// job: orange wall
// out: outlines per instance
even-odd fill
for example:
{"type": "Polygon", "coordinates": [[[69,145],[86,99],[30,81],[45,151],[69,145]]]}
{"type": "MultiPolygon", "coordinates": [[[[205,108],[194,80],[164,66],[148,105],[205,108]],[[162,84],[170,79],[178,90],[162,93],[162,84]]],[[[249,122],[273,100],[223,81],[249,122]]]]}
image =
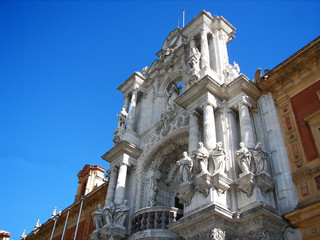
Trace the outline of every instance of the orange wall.
{"type": "Polygon", "coordinates": [[[318,154],[314,139],[310,128],[307,124],[303,119],[312,113],[320,108],[320,102],[318,96],[316,92],[320,89],[320,81],[317,81],[316,83],[305,89],[298,94],[291,98],[290,100],[294,114],[300,137],[307,161],[311,161],[318,157],[318,154]]]}

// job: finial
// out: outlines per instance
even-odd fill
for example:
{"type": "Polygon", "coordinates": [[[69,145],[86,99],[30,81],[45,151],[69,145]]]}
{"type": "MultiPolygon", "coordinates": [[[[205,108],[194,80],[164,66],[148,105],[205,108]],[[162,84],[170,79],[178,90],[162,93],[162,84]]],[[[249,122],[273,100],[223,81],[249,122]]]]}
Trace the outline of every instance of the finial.
{"type": "Polygon", "coordinates": [[[185,9],[183,9],[183,29],[185,25],[185,9]]]}
{"type": "Polygon", "coordinates": [[[55,207],[51,215],[52,217],[50,218],[54,218],[56,215],[56,211],[57,207],[55,207]]]}
{"type": "Polygon", "coordinates": [[[38,219],[35,226],[35,229],[38,229],[40,226],[40,222],[39,224],[40,220],[38,219]]]}
{"type": "Polygon", "coordinates": [[[24,240],[26,237],[26,233],[25,235],[26,230],[24,230],[21,236],[21,240],[24,240]]]}

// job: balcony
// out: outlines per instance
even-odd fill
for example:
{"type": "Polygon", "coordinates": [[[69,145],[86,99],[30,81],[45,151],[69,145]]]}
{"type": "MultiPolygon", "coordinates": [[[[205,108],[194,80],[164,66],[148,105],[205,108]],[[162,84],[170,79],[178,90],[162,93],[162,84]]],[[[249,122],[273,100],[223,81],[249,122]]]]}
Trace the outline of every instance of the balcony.
{"type": "Polygon", "coordinates": [[[171,208],[167,207],[149,207],[138,210],[134,213],[131,218],[132,224],[132,230],[130,234],[135,235],[134,239],[139,239],[139,235],[143,236],[146,240],[146,237],[151,237],[154,235],[160,234],[165,237],[169,237],[168,235],[173,236],[169,238],[176,238],[175,234],[169,231],[167,226],[171,223],[175,222],[182,217],[182,210],[172,207],[171,208]]]}

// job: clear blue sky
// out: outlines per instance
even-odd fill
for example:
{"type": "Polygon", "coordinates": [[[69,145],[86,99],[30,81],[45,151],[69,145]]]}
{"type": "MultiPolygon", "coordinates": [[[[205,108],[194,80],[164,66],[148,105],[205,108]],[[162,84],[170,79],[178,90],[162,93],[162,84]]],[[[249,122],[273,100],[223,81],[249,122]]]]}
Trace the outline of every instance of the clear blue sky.
{"type": "Polygon", "coordinates": [[[228,46],[230,62],[236,61],[245,75],[252,79],[258,67],[271,69],[318,36],[320,31],[320,1],[143,1],[89,1],[0,1],[0,160],[1,164],[0,183],[0,229],[11,232],[13,240],[18,240],[25,228],[29,234],[39,217],[41,224],[47,221],[56,205],[61,210],[72,204],[77,186],[77,173],[86,164],[97,164],[108,169],[109,165],[99,157],[112,147],[113,132],[116,127],[117,115],[123,104],[122,94],[115,89],[134,72],[150,65],[156,58],[155,53],[159,50],[170,31],[177,27],[178,18],[182,24],[182,9],[186,8],[186,23],[204,9],[215,15],[224,16],[236,29],[236,37],[228,46]]]}

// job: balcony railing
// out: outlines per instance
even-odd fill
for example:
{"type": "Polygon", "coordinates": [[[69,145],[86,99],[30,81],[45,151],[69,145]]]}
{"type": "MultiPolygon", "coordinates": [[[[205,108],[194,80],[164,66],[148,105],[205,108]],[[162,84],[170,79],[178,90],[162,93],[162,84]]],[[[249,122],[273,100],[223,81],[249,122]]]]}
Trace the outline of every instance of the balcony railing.
{"type": "Polygon", "coordinates": [[[182,217],[182,211],[177,208],[171,207],[172,208],[166,207],[147,207],[149,208],[144,208],[137,211],[133,214],[131,218],[132,220],[132,234],[142,231],[150,229],[168,229],[167,226],[169,224],[175,222],[182,217]]]}

